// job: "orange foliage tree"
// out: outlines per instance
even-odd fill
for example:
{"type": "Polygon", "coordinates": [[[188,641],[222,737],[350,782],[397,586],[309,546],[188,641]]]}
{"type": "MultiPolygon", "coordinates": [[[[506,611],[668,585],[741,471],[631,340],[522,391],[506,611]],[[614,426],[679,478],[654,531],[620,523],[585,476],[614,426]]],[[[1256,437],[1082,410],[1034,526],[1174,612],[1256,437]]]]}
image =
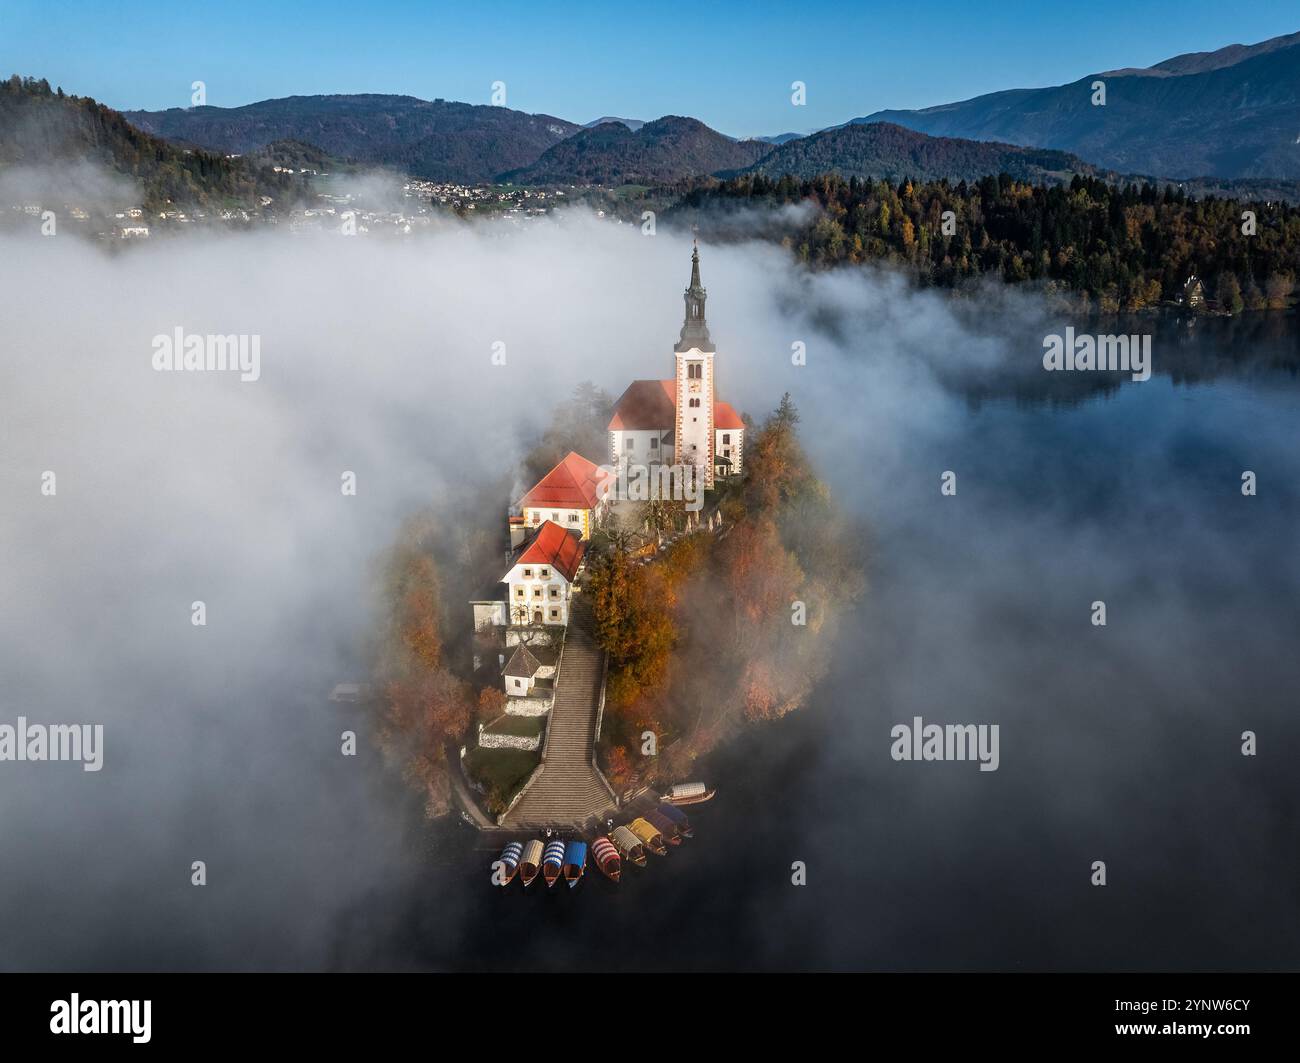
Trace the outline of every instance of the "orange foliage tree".
{"type": "Polygon", "coordinates": [[[861,537],[837,511],[831,491],[816,477],[798,439],[799,414],[788,394],[770,417],[746,438],[744,481],[723,486],[715,496],[726,533],[701,532],[683,537],[646,565],[636,564],[619,549],[591,560],[584,588],[593,605],[597,640],[608,656],[609,668],[601,751],[603,767],[617,786],[645,771],[688,772],[692,761],[744,722],[775,719],[803,705],[828,665],[839,612],[862,590],[861,537]],[[657,758],[647,759],[641,738],[647,730],[658,738],[657,758]]]}
{"type": "Polygon", "coordinates": [[[471,687],[443,667],[441,584],[437,566],[427,547],[433,530],[430,522],[422,518],[407,525],[384,566],[384,592],[389,613],[377,668],[386,703],[379,733],[380,745],[389,759],[399,765],[405,776],[423,791],[429,815],[441,814],[450,808],[450,783],[446,749],[467,730],[476,704],[471,687]]]}

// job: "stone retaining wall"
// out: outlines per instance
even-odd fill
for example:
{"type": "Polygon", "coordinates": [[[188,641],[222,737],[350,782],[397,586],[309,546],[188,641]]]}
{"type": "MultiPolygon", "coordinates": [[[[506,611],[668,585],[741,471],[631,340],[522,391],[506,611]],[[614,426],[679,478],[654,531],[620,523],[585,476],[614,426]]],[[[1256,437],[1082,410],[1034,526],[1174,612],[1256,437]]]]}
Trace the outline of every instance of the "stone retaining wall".
{"type": "Polygon", "coordinates": [[[479,745],[484,748],[496,748],[517,749],[527,751],[535,751],[540,747],[541,736],[522,736],[499,734],[483,731],[479,736],[479,745]]]}
{"type": "Polygon", "coordinates": [[[527,717],[538,717],[546,715],[550,710],[553,700],[553,695],[544,698],[536,697],[509,697],[506,704],[505,710],[508,715],[527,717]]]}

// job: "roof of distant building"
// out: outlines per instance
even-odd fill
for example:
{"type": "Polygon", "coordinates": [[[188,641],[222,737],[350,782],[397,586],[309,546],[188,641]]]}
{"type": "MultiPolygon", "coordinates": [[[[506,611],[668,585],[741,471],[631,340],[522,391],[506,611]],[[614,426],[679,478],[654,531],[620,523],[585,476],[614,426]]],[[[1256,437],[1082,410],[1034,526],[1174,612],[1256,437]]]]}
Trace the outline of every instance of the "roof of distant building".
{"type": "Polygon", "coordinates": [[[503,674],[508,677],[532,678],[541,667],[540,663],[527,647],[521,643],[517,647],[503,670],[503,674]]]}
{"type": "Polygon", "coordinates": [[[616,403],[612,417],[608,425],[609,430],[633,430],[660,429],[673,426],[675,419],[675,380],[637,380],[632,382],[616,403]]]}
{"type": "Polygon", "coordinates": [[[519,504],[520,508],[553,506],[571,509],[592,509],[598,504],[602,474],[599,466],[575,452],[571,452],[529,491],[525,495],[519,504]]]}
{"type": "MultiPolygon", "coordinates": [[[[612,431],[670,429],[675,425],[676,411],[676,380],[639,380],[632,383],[618,400],[607,428],[612,431]]],[[[714,429],[744,429],[744,422],[728,402],[714,401],[714,429]]]]}
{"type": "Polygon", "coordinates": [[[503,675],[534,677],[539,669],[554,668],[558,661],[558,652],[552,647],[537,645],[526,646],[520,642],[503,669],[503,675]],[[525,656],[521,657],[519,651],[523,650],[525,656]]]}
{"type": "Polygon", "coordinates": [[[741,429],[745,427],[744,422],[731,405],[725,402],[715,401],[714,406],[714,429],[741,429]]]}
{"type": "Polygon", "coordinates": [[[519,564],[549,565],[571,582],[576,574],[585,553],[585,544],[580,540],[577,530],[571,533],[552,521],[548,520],[541,524],[535,536],[523,546],[512,562],[512,566],[519,564]]]}

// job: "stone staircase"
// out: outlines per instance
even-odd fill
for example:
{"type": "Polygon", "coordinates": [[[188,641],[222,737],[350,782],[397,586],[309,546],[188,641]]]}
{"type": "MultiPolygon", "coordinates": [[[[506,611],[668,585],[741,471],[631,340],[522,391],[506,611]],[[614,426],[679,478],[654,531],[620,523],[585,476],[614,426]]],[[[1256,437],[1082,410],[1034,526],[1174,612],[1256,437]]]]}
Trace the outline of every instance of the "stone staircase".
{"type": "Polygon", "coordinates": [[[579,827],[593,817],[600,817],[614,809],[614,802],[604,782],[593,767],[592,760],[604,658],[594,639],[591,607],[580,591],[571,600],[570,619],[545,738],[543,768],[524,795],[505,817],[501,826],[512,828],[579,827]]]}

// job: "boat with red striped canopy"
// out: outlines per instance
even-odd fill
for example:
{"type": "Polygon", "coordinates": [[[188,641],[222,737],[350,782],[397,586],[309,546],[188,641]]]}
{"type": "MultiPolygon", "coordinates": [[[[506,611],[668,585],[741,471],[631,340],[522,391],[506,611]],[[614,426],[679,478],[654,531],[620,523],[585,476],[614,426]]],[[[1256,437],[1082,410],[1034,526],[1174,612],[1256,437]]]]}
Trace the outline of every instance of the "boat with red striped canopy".
{"type": "Polygon", "coordinates": [[[611,840],[604,835],[597,835],[592,844],[592,854],[595,865],[607,878],[614,882],[618,882],[621,874],[621,858],[618,850],[611,840]]]}

